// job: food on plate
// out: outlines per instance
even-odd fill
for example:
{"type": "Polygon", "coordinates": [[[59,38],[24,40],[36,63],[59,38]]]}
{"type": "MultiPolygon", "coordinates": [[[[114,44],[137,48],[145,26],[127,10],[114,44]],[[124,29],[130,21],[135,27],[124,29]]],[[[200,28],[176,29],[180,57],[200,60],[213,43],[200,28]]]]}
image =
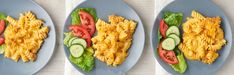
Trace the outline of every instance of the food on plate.
{"type": "Polygon", "coordinates": [[[3,45],[0,45],[0,54],[3,54],[5,49],[5,44],[1,44],[3,45]]]}
{"type": "Polygon", "coordinates": [[[80,8],[76,9],[72,12],[71,17],[72,22],[71,20],[72,25],[81,25],[81,22],[79,12],[82,11],[88,12],[93,18],[95,22],[98,20],[97,13],[96,15],[96,10],[93,8],[80,8]]]}
{"type": "Polygon", "coordinates": [[[0,20],[5,20],[6,16],[4,13],[0,12],[0,20]]]}
{"type": "Polygon", "coordinates": [[[126,19],[120,16],[112,15],[110,16],[109,17],[109,22],[111,23],[106,23],[106,22],[100,19],[97,21],[96,26],[97,32],[98,32],[96,36],[92,38],[93,46],[92,46],[95,50],[94,56],[101,61],[107,63],[107,65],[116,66],[122,64],[125,60],[128,55],[128,50],[130,47],[132,43],[132,40],[133,34],[135,30],[137,24],[135,21],[126,19]]]}
{"type": "Polygon", "coordinates": [[[179,49],[184,53],[185,57],[191,60],[197,60],[202,61],[202,62],[207,64],[211,64],[217,59],[219,55],[216,51],[221,50],[222,46],[226,44],[226,40],[224,38],[224,34],[223,30],[220,26],[221,22],[221,18],[219,16],[215,17],[206,17],[194,10],[193,10],[191,14],[191,17],[188,17],[186,22],[182,25],[184,33],[183,34],[183,39],[179,46],[179,49]]]}
{"type": "Polygon", "coordinates": [[[5,29],[6,23],[5,18],[6,20],[6,15],[5,14],[0,12],[0,54],[3,54],[5,50],[5,46],[4,42],[5,40],[3,36],[3,33],[5,29]]]}
{"type": "Polygon", "coordinates": [[[37,57],[37,53],[43,42],[47,37],[49,30],[49,28],[42,23],[45,23],[41,20],[36,18],[36,15],[35,15],[29,11],[21,14],[20,15],[19,19],[17,20],[9,16],[6,17],[6,21],[8,22],[8,26],[6,28],[4,32],[5,42],[5,49],[4,56],[13,60],[16,62],[21,58],[24,62],[33,61],[35,61],[37,57]]]}
{"type": "Polygon", "coordinates": [[[93,54],[94,52],[92,48],[91,47],[87,47],[87,44],[85,40],[81,38],[79,38],[75,36],[70,32],[66,33],[63,34],[65,34],[64,43],[69,49],[70,53],[69,60],[77,66],[83,70],[87,72],[91,71],[93,69],[94,65],[94,59],[93,54]]]}
{"type": "Polygon", "coordinates": [[[185,72],[187,68],[187,64],[185,60],[183,55],[178,48],[178,46],[181,42],[180,37],[180,32],[178,27],[179,27],[182,22],[182,20],[183,14],[181,13],[166,11],[165,13],[164,11],[164,16],[162,20],[160,20],[160,23],[158,33],[158,38],[159,42],[158,47],[158,54],[161,59],[172,67],[176,72],[183,73],[185,72]]]}
{"type": "Polygon", "coordinates": [[[94,52],[92,47],[90,46],[92,45],[91,38],[94,34],[96,30],[95,27],[95,23],[97,20],[96,10],[93,8],[78,8],[73,11],[71,15],[71,23],[72,23],[68,28],[69,32],[64,33],[65,37],[63,43],[64,41],[64,44],[68,49],[70,53],[69,60],[78,67],[84,71],[88,72],[92,70],[94,66],[94,55],[93,57],[94,52]]]}
{"type": "Polygon", "coordinates": [[[164,14],[163,18],[166,24],[170,26],[177,26],[181,25],[183,19],[182,15],[183,17],[183,13],[178,13],[180,12],[176,13],[178,12],[174,13],[176,12],[165,11],[164,14]]]}
{"type": "Polygon", "coordinates": [[[93,50],[91,47],[87,47],[89,48],[85,49],[84,53],[82,54],[83,55],[78,58],[76,58],[70,55],[69,58],[70,61],[83,70],[87,72],[91,71],[93,69],[94,65],[94,63],[93,50]]]}

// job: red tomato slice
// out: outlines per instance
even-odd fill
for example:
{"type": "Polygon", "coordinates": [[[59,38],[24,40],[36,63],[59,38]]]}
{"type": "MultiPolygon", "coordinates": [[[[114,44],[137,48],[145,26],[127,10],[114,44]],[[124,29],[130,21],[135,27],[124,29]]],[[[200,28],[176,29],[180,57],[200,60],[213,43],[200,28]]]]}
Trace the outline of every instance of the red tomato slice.
{"type": "Polygon", "coordinates": [[[165,20],[161,20],[160,23],[160,32],[163,38],[166,38],[166,30],[168,29],[168,25],[163,21],[165,20]]]}
{"type": "Polygon", "coordinates": [[[85,25],[86,27],[87,32],[88,31],[91,36],[95,33],[95,25],[94,18],[88,13],[84,11],[79,11],[79,15],[81,20],[82,25],[85,25]]]}
{"type": "Polygon", "coordinates": [[[5,39],[2,37],[0,37],[0,45],[4,44],[5,39]]]}
{"type": "Polygon", "coordinates": [[[70,25],[68,29],[72,31],[73,34],[77,37],[79,37],[85,39],[87,43],[87,46],[90,47],[91,45],[91,37],[87,30],[81,26],[75,25],[70,25]]]}
{"type": "Polygon", "coordinates": [[[177,58],[174,52],[174,51],[165,50],[162,48],[162,44],[160,43],[158,48],[158,52],[161,59],[167,63],[170,64],[178,64],[179,63],[177,58]]]}
{"type": "Polygon", "coordinates": [[[0,35],[4,32],[5,26],[5,21],[4,20],[0,20],[0,35]]]}

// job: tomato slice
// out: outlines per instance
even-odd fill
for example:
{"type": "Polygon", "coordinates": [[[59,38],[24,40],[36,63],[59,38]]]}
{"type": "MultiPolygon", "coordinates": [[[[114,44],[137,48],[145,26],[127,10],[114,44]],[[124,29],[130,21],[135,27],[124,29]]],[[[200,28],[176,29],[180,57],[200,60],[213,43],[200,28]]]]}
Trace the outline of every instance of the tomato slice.
{"type": "Polygon", "coordinates": [[[5,39],[2,37],[0,37],[0,45],[4,44],[5,39]]]}
{"type": "Polygon", "coordinates": [[[85,26],[87,31],[88,31],[91,36],[95,33],[95,25],[94,18],[92,17],[93,16],[88,13],[84,11],[79,11],[79,15],[81,20],[82,25],[84,25],[85,26]]]}
{"type": "Polygon", "coordinates": [[[4,20],[0,20],[0,35],[4,32],[5,26],[5,21],[4,20]]]}
{"type": "Polygon", "coordinates": [[[169,64],[178,64],[179,63],[177,58],[174,52],[174,51],[165,50],[162,48],[162,44],[160,43],[158,48],[158,52],[161,59],[165,62],[169,64]]]}
{"type": "Polygon", "coordinates": [[[168,29],[168,25],[163,21],[165,20],[161,20],[160,23],[160,32],[163,38],[166,38],[166,30],[168,29]]]}
{"type": "Polygon", "coordinates": [[[89,47],[91,46],[91,37],[87,30],[81,26],[75,25],[70,25],[68,29],[71,30],[74,36],[82,38],[86,40],[88,48],[89,47]]]}

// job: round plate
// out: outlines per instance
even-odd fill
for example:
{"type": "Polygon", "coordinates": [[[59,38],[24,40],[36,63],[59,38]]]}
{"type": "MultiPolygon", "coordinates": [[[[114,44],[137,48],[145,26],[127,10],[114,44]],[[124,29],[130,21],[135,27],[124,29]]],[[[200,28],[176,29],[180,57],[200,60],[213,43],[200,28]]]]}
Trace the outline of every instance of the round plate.
{"type": "MultiPolygon", "coordinates": [[[[108,16],[114,14],[125,17],[125,18],[135,20],[137,23],[138,21],[137,27],[133,36],[132,46],[130,47],[128,52],[129,54],[125,61],[120,65],[116,67],[107,66],[107,64],[98,60],[99,59],[95,59],[95,68],[90,72],[85,72],[83,71],[78,67],[73,64],[74,67],[81,72],[88,75],[109,75],[122,74],[126,72],[130,69],[136,64],[142,53],[144,47],[145,41],[145,34],[144,30],[143,25],[139,17],[136,12],[121,0],[87,0],[75,7],[77,8],[88,7],[95,8],[98,18],[108,21],[108,16]]],[[[71,23],[71,18],[70,13],[66,20],[64,27],[64,32],[68,32],[67,28],[71,23]]],[[[67,47],[65,46],[64,45],[65,54],[66,52],[66,57],[69,57],[70,53],[67,47]]],[[[63,37],[64,39],[64,36],[63,37]]]]}
{"type": "Polygon", "coordinates": [[[0,74],[5,75],[31,75],[37,72],[41,69],[48,63],[50,59],[53,54],[55,46],[56,40],[55,28],[53,23],[50,17],[44,9],[31,0],[1,0],[0,3],[0,12],[5,13],[5,14],[13,17],[18,19],[19,18],[19,14],[27,11],[31,11],[36,15],[38,19],[43,19],[41,20],[45,21],[45,25],[49,27],[50,29],[49,34],[48,32],[48,37],[46,38],[39,51],[37,54],[37,55],[38,56],[36,60],[37,61],[24,63],[21,59],[17,62],[14,62],[13,60],[6,58],[4,58],[4,55],[0,55],[0,74]]]}
{"type": "Polygon", "coordinates": [[[152,46],[154,51],[155,57],[161,66],[168,72],[174,75],[175,73],[175,75],[179,74],[173,70],[170,66],[159,58],[157,51],[158,40],[157,33],[160,21],[160,18],[161,20],[163,16],[163,12],[166,11],[181,12],[184,14],[183,18],[183,22],[187,21],[186,20],[186,17],[189,17],[191,13],[192,10],[196,10],[206,16],[213,17],[219,16],[223,19],[222,20],[221,26],[224,31],[225,39],[227,40],[227,44],[223,46],[221,50],[218,52],[220,55],[213,64],[207,65],[209,64],[205,64],[199,61],[194,61],[188,60],[186,59],[188,66],[187,71],[183,74],[188,75],[210,75],[214,73],[216,71],[222,66],[229,55],[230,51],[231,51],[232,41],[232,36],[230,24],[227,17],[225,15],[223,11],[210,0],[200,0],[202,1],[194,0],[175,0],[175,1],[171,3],[164,8],[162,10],[158,15],[155,21],[151,34],[151,46],[152,46]]]}

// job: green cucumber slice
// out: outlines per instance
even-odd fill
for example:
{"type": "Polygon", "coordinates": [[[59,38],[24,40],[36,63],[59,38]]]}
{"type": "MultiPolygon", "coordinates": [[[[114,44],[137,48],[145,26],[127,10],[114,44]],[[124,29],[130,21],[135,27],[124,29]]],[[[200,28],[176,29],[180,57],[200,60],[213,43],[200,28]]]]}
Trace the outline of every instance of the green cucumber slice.
{"type": "Polygon", "coordinates": [[[174,39],[170,38],[165,38],[167,39],[163,40],[162,44],[162,48],[166,50],[173,50],[175,47],[176,46],[175,43],[174,39]]]}
{"type": "Polygon", "coordinates": [[[168,36],[173,33],[179,36],[180,36],[179,28],[176,26],[170,26],[166,32],[166,36],[168,36]]]}
{"type": "Polygon", "coordinates": [[[77,39],[72,40],[71,45],[77,44],[81,44],[85,49],[87,46],[87,44],[85,40],[80,38],[75,38],[77,39]]]}
{"type": "Polygon", "coordinates": [[[171,34],[167,37],[173,38],[175,42],[176,46],[177,45],[180,43],[180,39],[179,36],[178,36],[175,34],[171,34]]]}
{"type": "Polygon", "coordinates": [[[70,52],[72,56],[77,58],[78,57],[79,57],[83,54],[84,50],[83,46],[79,45],[74,45],[70,46],[69,50],[70,48],[70,52]]]}
{"type": "Polygon", "coordinates": [[[73,37],[69,40],[68,44],[69,48],[72,44],[72,41],[78,38],[74,37],[73,37]]]}

